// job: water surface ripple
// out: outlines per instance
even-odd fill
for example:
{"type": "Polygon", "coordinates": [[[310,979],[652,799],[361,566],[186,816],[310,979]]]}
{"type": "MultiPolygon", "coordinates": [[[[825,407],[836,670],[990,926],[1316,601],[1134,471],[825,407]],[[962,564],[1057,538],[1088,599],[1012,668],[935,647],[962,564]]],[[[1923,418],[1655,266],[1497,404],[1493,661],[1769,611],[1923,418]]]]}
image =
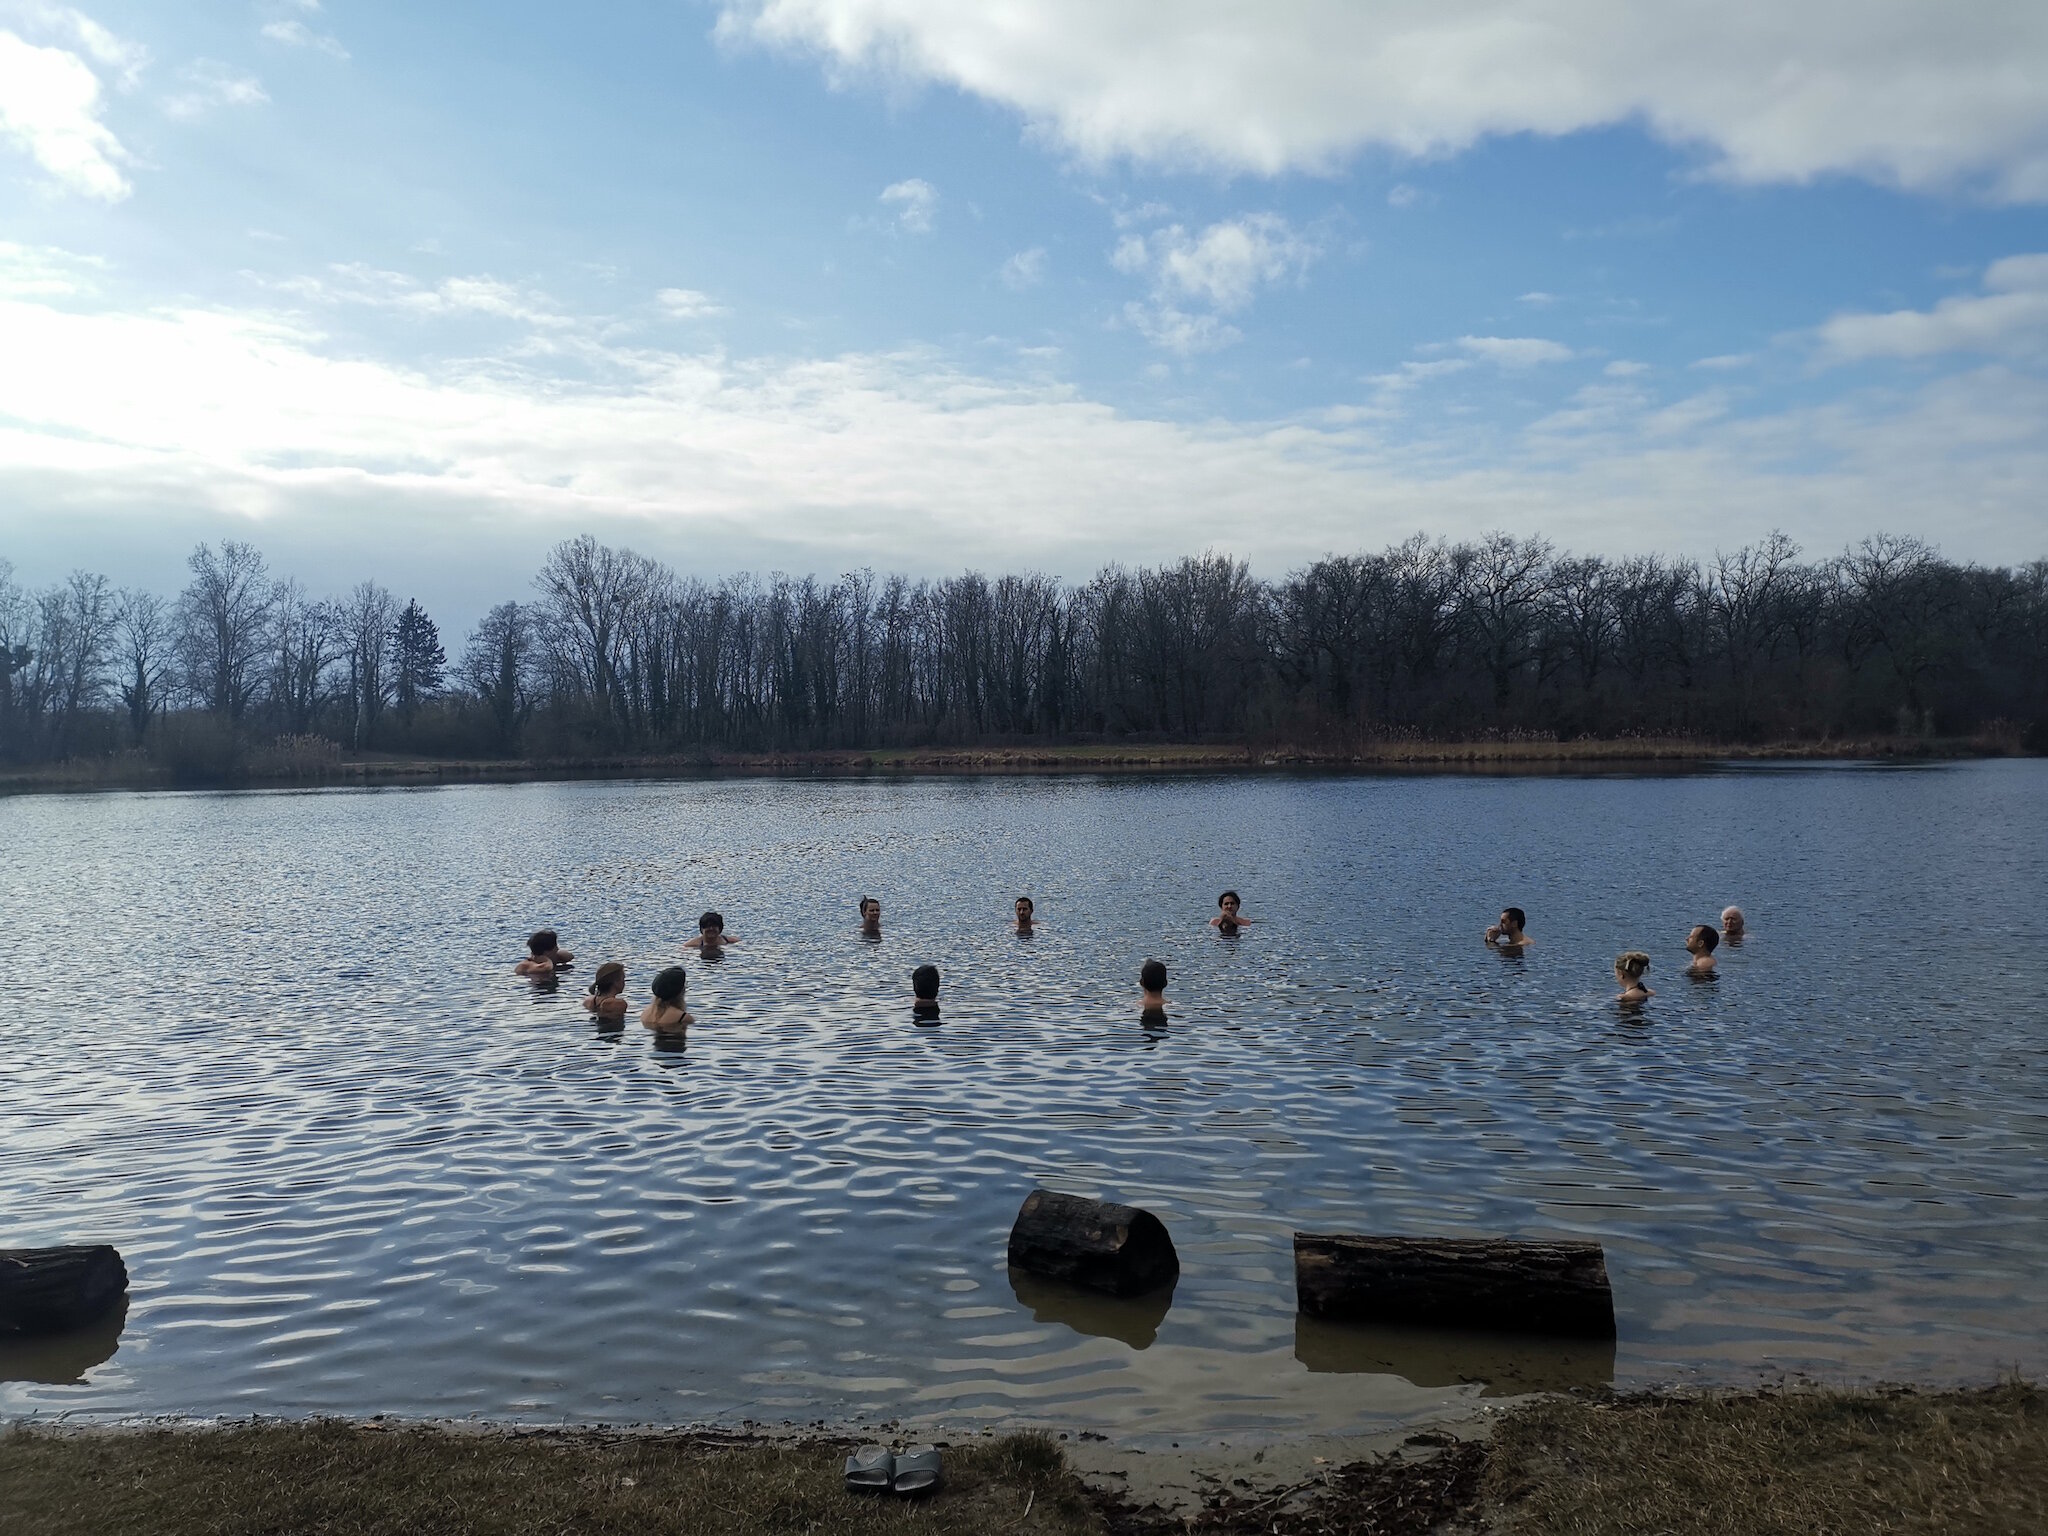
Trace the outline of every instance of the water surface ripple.
{"type": "Polygon", "coordinates": [[[1,1353],[0,1411],[474,1414],[544,1420],[787,1418],[1037,1419],[1135,1432],[1282,1432],[1423,1414],[1514,1368],[1460,1343],[1295,1330],[1291,1231],[1580,1234],[1606,1244],[1621,1324],[1616,1355],[1566,1364],[1590,1380],[1740,1382],[1790,1373],[1948,1380],[2048,1364],[2047,762],[1998,762],[1899,770],[1820,766],[1659,777],[1046,779],[598,783],[351,792],[117,795],[0,801],[0,901],[11,935],[0,1117],[0,1244],[113,1240],[135,1277],[120,1341],[1,1353]],[[1144,1203],[1171,1225],[1184,1267],[1169,1310],[1094,1309],[1011,1284],[1003,1239],[1034,1183],[1144,1203]],[[552,922],[586,961],[625,960],[636,997],[712,905],[745,941],[714,966],[688,960],[695,1026],[685,1048],[591,1025],[574,982],[547,990],[509,975],[526,929],[552,922]],[[1684,931],[1737,899],[1755,926],[1710,985],[1682,979],[1684,931]],[[1607,965],[1625,947],[1649,949],[1658,996],[1635,1018],[1613,1004],[1607,965]],[[1529,908],[1536,946],[1519,961],[1483,949],[1477,931],[1507,901],[1529,908]],[[1152,954],[1173,970],[1168,1024],[1148,1029],[1133,1008],[1137,962],[1152,954]],[[908,1009],[908,971],[928,959],[947,975],[942,1022],[921,1028],[908,1009]],[[1263,921],[1234,941],[1203,926],[1225,884],[1263,921]],[[1026,941],[1005,926],[1015,893],[1035,895],[1044,926],[1026,941]],[[857,936],[855,901],[884,900],[884,939],[857,936]]]}

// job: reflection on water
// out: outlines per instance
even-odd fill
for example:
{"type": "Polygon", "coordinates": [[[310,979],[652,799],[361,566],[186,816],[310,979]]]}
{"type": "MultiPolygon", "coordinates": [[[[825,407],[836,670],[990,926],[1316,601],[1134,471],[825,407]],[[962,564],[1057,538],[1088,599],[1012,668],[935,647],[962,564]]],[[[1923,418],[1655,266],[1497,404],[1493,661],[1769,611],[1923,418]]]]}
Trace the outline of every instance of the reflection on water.
{"type": "Polygon", "coordinates": [[[66,1386],[84,1385],[89,1372],[111,1360],[118,1350],[128,1314],[128,1298],[124,1295],[100,1318],[85,1327],[54,1335],[34,1337],[0,1332],[0,1381],[66,1386]]]}
{"type": "Polygon", "coordinates": [[[1301,1314],[1296,1319],[1295,1357],[1312,1373],[1395,1375],[1418,1387],[1482,1385],[1482,1396],[1508,1396],[1529,1392],[1611,1387],[1615,1376],[1616,1345],[1613,1339],[1566,1339],[1337,1323],[1301,1314]]]}
{"type": "MultiPolygon", "coordinates": [[[[1835,767],[1652,777],[1053,779],[484,786],[420,791],[75,796],[0,801],[0,905],[23,963],[0,973],[0,1209],[10,1244],[115,1241],[132,1273],[120,1350],[63,1378],[0,1383],[0,1412],[388,1412],[581,1420],[886,1416],[952,1424],[1020,1418],[1168,1434],[1343,1427],[1430,1412],[1512,1376],[1495,1353],[1433,1367],[1413,1342],[1333,1345],[1296,1332],[1293,1231],[1556,1235],[1603,1243],[1618,1308],[1617,1384],[1743,1382],[1790,1373],[1939,1379],[2048,1368],[2048,1067],[2040,1041],[2048,952],[2033,939],[2048,874],[2048,763],[2012,761],[1882,773],[1835,767]],[[1141,1204],[1169,1224],[1183,1271],[1159,1319],[1076,1311],[1012,1288],[1004,1243],[1019,1202],[1036,1185],[1141,1204]],[[577,1005],[583,981],[538,986],[511,976],[528,932],[557,926],[587,975],[608,959],[627,965],[634,1016],[602,1032],[577,1005]],[[1709,986],[1679,986],[1683,934],[1738,900],[1754,925],[1709,986]],[[648,979],[677,961],[689,969],[687,1041],[637,1025],[648,979]],[[1659,994],[1628,1016],[1614,1006],[1613,957],[1649,950],[1659,994]],[[943,1028],[913,1028],[904,977],[927,961],[945,974],[943,1028]],[[1478,935],[1508,903],[1527,908],[1538,945],[1510,960],[1478,935]],[[681,950],[708,907],[748,940],[714,965],[681,950]],[[1132,1015],[1144,957],[1170,968],[1172,1024],[1132,1015]],[[1223,943],[1206,922],[1233,885],[1262,921],[1223,943]],[[863,892],[883,899],[887,937],[860,941],[852,906],[863,892]],[[1011,903],[1027,889],[1044,920],[1020,943],[1011,903]],[[1609,857],[1614,826],[1632,828],[1640,857],[1609,857]]],[[[1517,1351],[1525,1378],[1555,1364],[1517,1351]]]]}
{"type": "Polygon", "coordinates": [[[1125,1298],[1111,1297],[1032,1274],[1012,1266],[1007,1270],[1010,1286],[1019,1304],[1031,1312],[1034,1321],[1061,1324],[1083,1335],[1114,1339],[1141,1350],[1152,1346],[1171,1307],[1177,1280],[1145,1295],[1125,1298]]]}

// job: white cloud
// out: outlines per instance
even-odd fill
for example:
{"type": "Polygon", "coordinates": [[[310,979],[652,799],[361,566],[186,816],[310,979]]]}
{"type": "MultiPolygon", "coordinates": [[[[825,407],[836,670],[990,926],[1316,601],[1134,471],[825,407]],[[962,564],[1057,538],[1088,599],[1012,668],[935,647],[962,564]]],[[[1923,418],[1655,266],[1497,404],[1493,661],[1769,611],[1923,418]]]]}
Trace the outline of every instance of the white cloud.
{"type": "MultiPolygon", "coordinates": [[[[269,518],[263,539],[343,508],[350,527],[408,528],[406,549],[458,527],[472,559],[495,541],[513,569],[530,569],[535,540],[590,528],[627,542],[701,552],[707,530],[732,561],[827,572],[860,562],[920,569],[1035,566],[1083,576],[1103,559],[1158,559],[1214,546],[1251,555],[1268,571],[1328,550],[1380,546],[1419,528],[1458,537],[1513,523],[1582,550],[1728,548],[1780,525],[1813,550],[1839,547],[1877,526],[1938,537],[1952,554],[2009,560],[2041,554],[2038,486],[2048,479],[2048,381],[2000,366],[1744,419],[1713,391],[1667,405],[1632,384],[1595,384],[1538,431],[1432,416],[1417,439],[1382,437],[1372,410],[1319,411],[1254,422],[1149,420],[1092,400],[1059,376],[981,377],[926,351],[755,361],[640,346],[554,362],[511,343],[493,355],[400,363],[335,348],[309,319],[259,310],[114,307],[71,290],[62,253],[0,249],[0,275],[20,270],[26,290],[0,299],[0,356],[38,358],[37,369],[0,369],[0,542],[55,569],[98,561],[110,529],[135,534],[199,516],[269,518]]],[[[1435,378],[1469,362],[1460,356],[1419,360],[1393,377],[1435,378]]],[[[390,292],[441,295],[446,288],[390,274],[390,292]]]]}
{"type": "Polygon", "coordinates": [[[120,143],[101,119],[101,88],[98,76],[78,55],[60,48],[32,45],[10,31],[0,31],[0,142],[10,142],[24,151],[58,182],[82,195],[110,202],[127,197],[132,189],[117,163],[127,157],[120,143]]]}
{"type": "Polygon", "coordinates": [[[998,275],[1008,288],[1019,291],[1036,286],[1043,280],[1047,262],[1047,251],[1042,247],[1033,247],[1013,254],[1003,264],[998,275]]]}
{"type": "Polygon", "coordinates": [[[429,286],[405,274],[374,268],[362,263],[332,264],[323,275],[306,275],[267,284],[278,291],[318,305],[355,305],[403,311],[424,317],[476,314],[510,320],[542,328],[566,328],[576,324],[544,294],[486,276],[454,277],[429,286]]]}
{"type": "Polygon", "coordinates": [[[919,178],[911,178],[888,185],[879,195],[879,201],[897,207],[900,226],[909,233],[920,234],[930,233],[939,196],[937,189],[931,183],[919,178]]]}
{"type": "Polygon", "coordinates": [[[165,98],[164,109],[170,116],[182,119],[197,118],[217,106],[245,106],[266,104],[270,99],[257,77],[215,60],[199,58],[179,71],[180,80],[189,88],[165,98]]]}
{"type": "Polygon", "coordinates": [[[1393,372],[1370,376],[1368,381],[1378,387],[1383,394],[1406,392],[1428,382],[1464,371],[1472,365],[1468,359],[1441,358],[1429,360],[1406,360],[1393,372]]]}
{"type": "Polygon", "coordinates": [[[147,48],[115,34],[101,24],[73,8],[41,0],[0,0],[0,22],[18,26],[24,35],[69,44],[110,74],[117,89],[133,90],[150,60],[147,48]]]}
{"type": "Polygon", "coordinates": [[[1755,360],[1754,355],[1749,353],[1736,353],[1709,356],[1697,359],[1688,366],[1694,369],[1713,371],[1734,371],[1751,365],[1755,360]]]}
{"type": "Polygon", "coordinates": [[[286,19],[267,23],[259,29],[262,37],[286,46],[310,49],[324,53],[340,61],[347,61],[350,57],[348,50],[331,34],[317,32],[298,19],[286,19]]]}
{"type": "Polygon", "coordinates": [[[719,305],[706,294],[698,290],[678,288],[667,288],[659,291],[655,298],[668,317],[681,320],[693,320],[722,316],[729,312],[726,307],[719,305]]]}
{"type": "Polygon", "coordinates": [[[1239,339],[1240,332],[1217,317],[1246,309],[1262,286],[1301,276],[1322,252],[1320,246],[1276,215],[1261,213],[1215,223],[1195,234],[1177,223],[1147,234],[1125,233],[1110,254],[1111,266],[1129,275],[1148,277],[1153,292],[1147,303],[1126,305],[1125,318],[1157,345],[1183,355],[1212,350],[1239,339]],[[1189,311],[1188,304],[1208,306],[1213,315],[1189,311]]]}
{"type": "Polygon", "coordinates": [[[97,291],[97,274],[104,264],[96,258],[81,257],[57,248],[29,246],[0,239],[0,297],[44,299],[77,296],[97,291]]]}
{"type": "Polygon", "coordinates": [[[1549,339],[1521,337],[1466,336],[1458,339],[1456,346],[1473,356],[1505,368],[1524,368],[1547,363],[1569,360],[1575,355],[1569,347],[1549,339]]]}
{"type": "Polygon", "coordinates": [[[2048,350],[2048,253],[2010,256],[1992,263],[1984,275],[1981,294],[1945,297],[1930,311],[1901,310],[1888,313],[1851,313],[1834,316],[1820,327],[1819,334],[1825,356],[1840,361],[1874,358],[1917,358],[1958,351],[2038,355],[2048,350]]]}
{"type": "Polygon", "coordinates": [[[1838,172],[1919,190],[1980,181],[1997,197],[2048,199],[2048,7],[2035,0],[1862,0],[1853,6],[1773,0],[1435,0],[1297,0],[1283,8],[1240,0],[1017,0],[990,6],[943,0],[723,0],[719,37],[817,55],[831,71],[943,83],[1020,111],[1034,127],[1087,156],[1198,163],[1262,173],[1325,168],[1368,146],[1420,157],[1459,151],[1488,136],[1526,132],[1554,135],[1637,121],[1669,143],[1704,148],[1718,174],[1743,182],[1799,182],[1838,172]]]}
{"type": "Polygon", "coordinates": [[[1649,365],[1639,361],[1618,359],[1605,364],[1603,372],[1609,378],[1625,378],[1638,376],[1649,371],[1649,365]]]}
{"type": "Polygon", "coordinates": [[[1531,291],[1521,294],[1518,298],[1518,302],[1536,307],[1550,307],[1559,302],[1556,295],[1543,291],[1531,291]]]}
{"type": "Polygon", "coordinates": [[[1419,189],[1412,185],[1399,182],[1388,191],[1386,199],[1388,206],[1397,209],[1404,209],[1414,206],[1423,200],[1423,195],[1419,189]]]}

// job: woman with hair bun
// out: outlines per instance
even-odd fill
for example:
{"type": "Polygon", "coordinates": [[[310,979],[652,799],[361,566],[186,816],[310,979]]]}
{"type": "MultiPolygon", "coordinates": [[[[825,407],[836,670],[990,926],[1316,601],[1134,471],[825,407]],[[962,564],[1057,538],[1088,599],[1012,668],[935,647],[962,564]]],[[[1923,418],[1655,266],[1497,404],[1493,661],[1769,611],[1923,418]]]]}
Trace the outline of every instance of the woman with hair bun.
{"type": "Polygon", "coordinates": [[[1628,951],[1620,955],[1614,963],[1614,975],[1623,988],[1617,1000],[1624,1004],[1634,1004],[1642,1002],[1654,994],[1642,979],[1650,965],[1650,955],[1641,951],[1628,951]]]}

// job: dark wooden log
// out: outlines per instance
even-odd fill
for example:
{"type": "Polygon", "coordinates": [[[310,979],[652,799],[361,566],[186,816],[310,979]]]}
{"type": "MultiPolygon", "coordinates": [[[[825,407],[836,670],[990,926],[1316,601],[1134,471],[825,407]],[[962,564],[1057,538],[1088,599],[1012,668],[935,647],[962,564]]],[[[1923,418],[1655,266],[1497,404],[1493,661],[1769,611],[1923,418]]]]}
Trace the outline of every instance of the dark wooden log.
{"type": "Polygon", "coordinates": [[[1589,1243],[1361,1236],[1297,1232],[1294,1238],[1299,1311],[1313,1317],[1387,1324],[1600,1338],[1615,1336],[1612,1294],[1600,1245],[1589,1243]]]}
{"type": "Polygon", "coordinates": [[[0,1332],[35,1334],[55,1333],[82,1327],[106,1313],[127,1290],[127,1270],[116,1248],[108,1245],[0,1250],[0,1332]]]}
{"type": "Polygon", "coordinates": [[[1137,1296],[1156,1290],[1179,1276],[1178,1256],[1165,1226],[1153,1215],[1137,1208],[1039,1189],[1030,1194],[1022,1204],[1009,1238],[1008,1262],[1019,1270],[1116,1296],[1137,1296]]]}

